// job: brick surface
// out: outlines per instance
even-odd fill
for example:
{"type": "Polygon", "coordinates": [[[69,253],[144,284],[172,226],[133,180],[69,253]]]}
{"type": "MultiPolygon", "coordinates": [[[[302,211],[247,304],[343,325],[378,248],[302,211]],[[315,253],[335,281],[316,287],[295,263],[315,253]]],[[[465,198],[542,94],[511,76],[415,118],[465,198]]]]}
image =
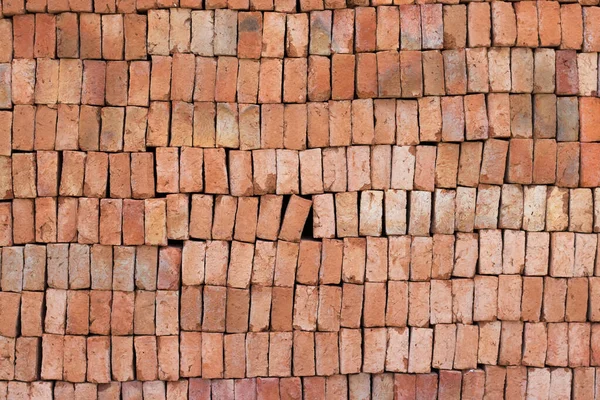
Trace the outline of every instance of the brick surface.
{"type": "Polygon", "coordinates": [[[600,356],[597,344],[600,310],[598,243],[600,208],[598,65],[600,11],[597,0],[573,2],[485,2],[377,0],[206,0],[4,0],[0,5],[0,312],[6,322],[0,329],[0,398],[196,399],[211,398],[592,398],[597,391],[595,375],[600,356]]]}

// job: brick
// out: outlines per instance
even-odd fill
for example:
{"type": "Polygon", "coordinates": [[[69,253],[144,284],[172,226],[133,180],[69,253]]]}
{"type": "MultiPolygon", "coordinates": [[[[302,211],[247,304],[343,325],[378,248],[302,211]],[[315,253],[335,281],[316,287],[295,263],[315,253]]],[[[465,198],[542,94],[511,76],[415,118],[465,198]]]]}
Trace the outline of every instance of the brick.
{"type": "Polygon", "coordinates": [[[467,77],[465,53],[464,49],[458,50],[447,50],[443,51],[446,93],[450,95],[456,95],[465,94],[467,89],[467,77]]]}
{"type": "Polygon", "coordinates": [[[476,200],[476,190],[473,188],[463,188],[459,187],[456,193],[456,203],[455,230],[466,232],[472,232],[473,230],[475,220],[476,200]]]}
{"type": "Polygon", "coordinates": [[[487,92],[489,85],[488,56],[487,49],[483,48],[470,48],[465,51],[468,76],[467,86],[469,91],[476,92],[487,92]]]}
{"type": "Polygon", "coordinates": [[[533,89],[533,75],[534,77],[533,68],[534,64],[533,57],[533,53],[530,49],[524,48],[515,48],[511,50],[511,70],[512,92],[521,93],[530,93],[533,89]]]}
{"type": "Polygon", "coordinates": [[[457,5],[443,5],[444,35],[443,34],[444,42],[444,48],[449,48],[453,49],[466,47],[467,29],[467,9],[465,5],[457,5]]]}
{"type": "Polygon", "coordinates": [[[411,336],[408,366],[408,371],[412,373],[428,373],[430,370],[432,351],[432,344],[433,330],[424,328],[411,328],[411,336]]]}
{"type": "Polygon", "coordinates": [[[445,85],[443,73],[443,58],[442,54],[438,49],[433,51],[426,51],[422,53],[423,67],[423,73],[424,95],[441,95],[445,94],[445,85]]]}
{"type": "Polygon", "coordinates": [[[588,187],[597,186],[597,182],[600,181],[599,177],[597,175],[595,165],[596,161],[593,155],[596,154],[597,149],[598,145],[595,143],[582,143],[580,152],[581,156],[580,161],[580,186],[584,187],[588,187]]]}
{"type": "Polygon", "coordinates": [[[529,139],[512,139],[510,142],[508,159],[509,165],[507,175],[508,181],[512,183],[531,183],[532,179],[533,157],[533,142],[529,139]]]}
{"type": "Polygon", "coordinates": [[[214,11],[206,10],[208,11],[192,11],[192,39],[190,48],[192,52],[201,56],[213,56],[214,26],[214,11]]]}
{"type": "MultiPolygon", "coordinates": [[[[12,62],[12,69],[6,69],[6,74],[7,83],[12,85],[12,90],[7,87],[6,99],[10,101],[12,97],[13,104],[32,104],[34,101],[34,93],[36,69],[36,63],[34,60],[16,59],[12,62]]],[[[44,88],[39,86],[41,91],[44,88]]]]}
{"type": "Polygon", "coordinates": [[[490,48],[488,52],[488,64],[490,84],[490,90],[495,91],[510,91],[511,87],[510,78],[510,52],[509,48],[499,47],[490,48]]]}
{"type": "Polygon", "coordinates": [[[489,4],[483,3],[473,3],[468,5],[468,14],[467,29],[469,34],[468,39],[469,47],[489,47],[491,43],[490,34],[491,27],[490,8],[489,4]]]}
{"type": "Polygon", "coordinates": [[[541,46],[557,46],[561,44],[561,30],[557,28],[561,18],[560,9],[560,4],[547,3],[538,5],[538,21],[539,37],[541,46]]]}
{"type": "Polygon", "coordinates": [[[42,343],[42,362],[41,373],[40,375],[42,379],[63,379],[63,347],[64,345],[63,336],[47,334],[43,336],[42,343]]]}
{"type": "Polygon", "coordinates": [[[556,52],[556,93],[564,95],[577,94],[579,90],[579,81],[577,71],[577,55],[575,50],[560,50],[556,52]]]}
{"type": "Polygon", "coordinates": [[[134,345],[136,356],[136,378],[142,381],[153,380],[157,379],[157,369],[158,365],[157,354],[157,347],[156,338],[151,336],[137,336],[134,340],[134,345]]]}
{"type": "Polygon", "coordinates": [[[478,360],[479,364],[483,362],[488,364],[495,365],[497,364],[501,331],[501,323],[498,321],[483,323],[480,326],[480,331],[478,360]]]}
{"type": "Polygon", "coordinates": [[[551,49],[536,49],[534,52],[534,85],[533,89],[535,93],[551,93],[555,91],[556,78],[556,73],[555,51],[551,49]]]}
{"type": "Polygon", "coordinates": [[[568,4],[566,5],[561,5],[560,9],[561,27],[561,48],[568,49],[581,49],[583,40],[583,26],[582,9],[579,4],[568,4]]]}
{"type": "Polygon", "coordinates": [[[485,104],[485,97],[482,95],[469,95],[464,98],[465,119],[466,135],[466,139],[469,140],[488,138],[488,129],[489,129],[487,117],[487,112],[485,104]]]}
{"type": "Polygon", "coordinates": [[[512,4],[507,3],[505,4],[492,4],[492,19],[493,41],[494,46],[512,46],[515,44],[517,36],[517,22],[514,9],[513,11],[512,4]]]}
{"type": "Polygon", "coordinates": [[[399,54],[395,51],[386,51],[377,53],[377,65],[378,91],[379,97],[399,97],[401,92],[400,79],[400,73],[399,54]]]}
{"type": "MultiPolygon", "coordinates": [[[[35,31],[34,25],[35,25],[35,15],[15,15],[13,18],[13,58],[33,58],[34,37],[35,31]]],[[[6,12],[9,8],[5,6],[5,15],[10,15],[6,12]]]]}

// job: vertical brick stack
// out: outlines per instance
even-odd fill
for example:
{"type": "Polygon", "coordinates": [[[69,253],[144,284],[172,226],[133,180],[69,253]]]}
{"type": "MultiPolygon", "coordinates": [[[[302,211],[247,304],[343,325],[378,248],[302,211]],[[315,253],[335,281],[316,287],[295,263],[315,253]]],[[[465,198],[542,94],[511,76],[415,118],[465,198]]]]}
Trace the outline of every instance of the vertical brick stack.
{"type": "Polygon", "coordinates": [[[600,8],[597,0],[461,2],[457,0],[235,0],[0,0],[0,399],[132,400],[235,399],[594,399],[600,395],[600,73],[600,8]]]}

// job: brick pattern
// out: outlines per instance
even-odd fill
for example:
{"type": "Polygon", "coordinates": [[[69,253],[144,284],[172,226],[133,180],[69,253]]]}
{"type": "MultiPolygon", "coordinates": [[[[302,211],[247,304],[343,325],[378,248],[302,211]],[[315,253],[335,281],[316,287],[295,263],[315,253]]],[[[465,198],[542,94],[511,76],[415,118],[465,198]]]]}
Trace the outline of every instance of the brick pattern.
{"type": "Polygon", "coordinates": [[[155,400],[211,399],[593,399],[600,396],[600,9],[598,0],[494,2],[371,0],[0,0],[0,400],[42,399],[155,400]]]}

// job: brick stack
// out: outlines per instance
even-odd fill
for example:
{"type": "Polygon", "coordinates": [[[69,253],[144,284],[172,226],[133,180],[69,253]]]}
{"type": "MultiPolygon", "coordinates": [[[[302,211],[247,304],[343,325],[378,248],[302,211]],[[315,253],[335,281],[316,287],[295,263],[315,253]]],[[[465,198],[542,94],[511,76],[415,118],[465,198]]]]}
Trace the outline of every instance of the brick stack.
{"type": "Polygon", "coordinates": [[[600,395],[600,77],[600,8],[597,0],[492,2],[377,0],[0,0],[0,399],[347,399],[592,399],[600,395]]]}

